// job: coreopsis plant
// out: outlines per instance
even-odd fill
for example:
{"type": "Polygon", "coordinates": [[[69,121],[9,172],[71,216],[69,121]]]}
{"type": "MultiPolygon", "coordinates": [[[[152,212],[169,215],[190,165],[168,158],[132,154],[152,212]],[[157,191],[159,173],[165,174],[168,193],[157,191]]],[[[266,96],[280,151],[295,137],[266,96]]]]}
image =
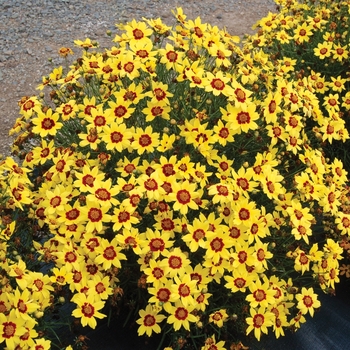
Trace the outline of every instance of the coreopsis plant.
{"type": "MultiPolygon", "coordinates": [[[[350,39],[349,32],[349,21],[350,5],[349,1],[335,1],[324,0],[316,2],[307,0],[299,1],[282,1],[276,1],[279,7],[279,13],[271,13],[256,24],[259,29],[256,35],[247,37],[245,44],[247,50],[253,46],[263,50],[274,64],[279,67],[279,73],[284,75],[290,82],[307,87],[319,99],[320,112],[318,116],[318,123],[309,118],[308,125],[313,127],[317,137],[322,141],[322,146],[325,152],[325,156],[330,158],[335,165],[340,158],[344,164],[345,170],[349,171],[350,167],[349,148],[349,128],[350,105],[349,46],[350,39]]],[[[337,218],[326,218],[329,231],[334,233],[335,237],[342,236],[342,247],[347,251],[349,250],[347,237],[348,221],[348,209],[345,205],[337,218]]],[[[341,275],[350,276],[348,270],[350,266],[349,262],[345,260],[341,269],[341,275]]],[[[346,176],[344,172],[338,176],[346,176]]],[[[349,257],[348,252],[345,257],[349,257]]]]}
{"type": "MultiPolygon", "coordinates": [[[[174,11],[177,23],[170,28],[160,20],[133,21],[120,26],[112,47],[101,52],[90,39],[75,42],[83,54],[67,68],[58,67],[43,79],[38,96],[21,98],[20,116],[11,132],[19,134],[12,149],[21,162],[8,158],[1,163],[2,224],[1,237],[1,341],[9,348],[33,348],[36,343],[54,344],[61,348],[67,345],[52,336],[56,316],[65,323],[64,315],[54,313],[64,302],[72,308],[67,321],[94,328],[107,316],[126,313],[126,319],[134,320],[139,336],[163,335],[158,348],[185,349],[230,349],[250,337],[260,338],[265,333],[283,336],[287,329],[296,330],[320,307],[316,288],[328,292],[335,289],[343,250],[338,240],[330,236],[325,228],[324,215],[331,217],[344,227],[342,233],[348,235],[349,220],[346,206],[348,202],[347,173],[339,159],[330,162],[324,154],[318,139],[325,134],[321,109],[323,103],[307,85],[291,81],[262,49],[242,50],[238,45],[238,39],[226,31],[202,22],[200,18],[188,21],[180,8],[174,11]]],[[[78,337],[72,346],[84,346],[86,339],[78,337]]],[[[66,58],[72,49],[64,48],[59,53],[66,58]]]]}
{"type": "Polygon", "coordinates": [[[246,44],[248,49],[251,45],[261,47],[265,53],[269,55],[271,62],[280,67],[279,73],[286,75],[289,80],[308,87],[315,95],[319,101],[321,114],[317,117],[322,121],[318,124],[314,124],[315,131],[324,144],[326,155],[332,159],[339,158],[344,162],[346,170],[350,170],[350,159],[347,151],[349,147],[348,135],[350,124],[349,125],[350,96],[349,89],[350,85],[349,68],[349,44],[350,40],[349,27],[349,1],[337,1],[323,0],[315,2],[311,0],[293,1],[278,0],[279,13],[271,13],[256,24],[259,28],[258,33],[250,37],[246,44]]]}

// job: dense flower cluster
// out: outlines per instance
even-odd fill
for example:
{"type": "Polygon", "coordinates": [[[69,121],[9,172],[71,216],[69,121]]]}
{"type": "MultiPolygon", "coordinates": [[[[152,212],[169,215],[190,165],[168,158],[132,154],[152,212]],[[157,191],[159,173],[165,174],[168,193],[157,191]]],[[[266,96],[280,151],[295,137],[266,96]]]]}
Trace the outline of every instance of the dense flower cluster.
{"type": "MultiPolygon", "coordinates": [[[[21,165],[10,157],[1,163],[2,216],[1,249],[0,340],[10,349],[49,349],[50,343],[41,329],[58,303],[67,302],[75,305],[71,315],[84,325],[95,328],[99,319],[106,317],[108,306],[116,308],[127,301],[140,311],[136,319],[139,335],[163,332],[169,335],[169,346],[175,349],[194,341],[203,349],[223,349],[242,339],[242,332],[260,338],[262,333],[272,332],[279,338],[287,328],[297,329],[321,305],[313,288],[317,284],[326,292],[334,289],[339,273],[339,262],[343,251],[338,238],[324,231],[324,216],[332,218],[341,235],[349,236],[350,216],[345,208],[348,200],[347,174],[340,159],[326,160],[318,139],[329,139],[326,126],[330,119],[321,112],[324,102],[310,86],[312,82],[306,79],[303,84],[289,78],[285,62],[274,63],[262,49],[240,48],[236,37],[217,27],[202,23],[200,18],[188,21],[180,8],[174,12],[178,23],[171,29],[159,19],[130,22],[119,27],[123,31],[114,38],[115,45],[101,53],[90,39],[74,43],[84,49],[82,56],[67,69],[56,68],[42,81],[40,96],[24,97],[19,103],[21,116],[11,131],[18,134],[13,150],[22,160],[21,165]]],[[[344,128],[334,131],[334,138],[346,140],[348,135],[344,128]]],[[[59,53],[65,57],[73,51],[63,47],[59,53]]]]}

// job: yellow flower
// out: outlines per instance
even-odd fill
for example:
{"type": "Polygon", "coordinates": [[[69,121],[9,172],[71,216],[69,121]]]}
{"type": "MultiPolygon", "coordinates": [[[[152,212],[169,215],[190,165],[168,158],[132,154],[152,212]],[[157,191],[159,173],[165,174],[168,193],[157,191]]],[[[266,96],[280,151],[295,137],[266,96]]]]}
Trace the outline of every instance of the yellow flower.
{"type": "Polygon", "coordinates": [[[206,236],[209,229],[209,223],[207,220],[207,218],[200,214],[200,218],[195,218],[192,224],[186,225],[187,233],[182,236],[182,240],[187,244],[191,252],[197,251],[199,247],[204,248],[207,246],[206,241],[206,236]]]}
{"type": "Polygon", "coordinates": [[[180,277],[174,275],[173,279],[173,283],[171,287],[171,290],[174,294],[179,296],[179,300],[184,307],[186,307],[190,305],[195,305],[195,300],[197,296],[198,296],[200,292],[198,288],[197,287],[197,282],[196,280],[192,280],[190,275],[186,274],[180,277]]]}
{"type": "Polygon", "coordinates": [[[140,336],[146,333],[149,338],[152,334],[152,332],[159,333],[161,332],[161,327],[160,329],[159,323],[163,321],[166,317],[166,316],[157,314],[159,311],[156,306],[151,306],[153,305],[148,304],[145,309],[146,310],[142,309],[139,311],[140,319],[139,319],[135,322],[140,325],[138,329],[138,335],[140,336]]]}
{"type": "Polygon", "coordinates": [[[150,252],[152,253],[153,258],[157,258],[161,255],[167,254],[169,248],[173,246],[174,242],[170,238],[170,233],[165,230],[156,230],[147,228],[145,233],[140,234],[142,254],[146,254],[150,252]]]}
{"type": "Polygon", "coordinates": [[[100,244],[95,250],[96,250],[97,255],[95,259],[95,262],[100,265],[106,270],[114,266],[120,269],[121,265],[121,260],[126,260],[126,256],[121,252],[121,248],[118,246],[118,242],[116,237],[110,242],[104,238],[101,239],[100,244]]]}
{"type": "Polygon", "coordinates": [[[262,333],[268,334],[268,330],[267,327],[273,326],[274,322],[274,315],[272,312],[268,311],[263,307],[259,307],[257,310],[254,308],[250,308],[250,313],[251,317],[247,317],[245,322],[249,325],[246,331],[247,336],[253,329],[254,331],[254,335],[259,341],[262,333]]]}
{"type": "Polygon", "coordinates": [[[85,49],[88,49],[94,46],[92,42],[91,43],[91,39],[87,38],[83,41],[79,40],[75,40],[74,43],[77,46],[79,46],[85,49]]]}
{"type": "Polygon", "coordinates": [[[245,108],[232,106],[231,104],[228,104],[226,110],[227,114],[223,116],[223,119],[228,122],[228,126],[233,130],[233,134],[239,134],[242,132],[246,133],[250,130],[254,130],[258,128],[258,124],[255,121],[259,119],[259,115],[256,111],[256,104],[250,103],[245,108]]]}
{"type": "Polygon", "coordinates": [[[168,303],[164,305],[164,309],[169,315],[167,319],[167,323],[172,324],[175,331],[177,331],[182,327],[189,332],[190,329],[190,323],[194,323],[197,322],[197,316],[191,313],[195,309],[195,305],[188,305],[186,308],[181,302],[177,301],[174,306],[168,303]]]}
{"type": "Polygon", "coordinates": [[[174,211],[179,211],[181,214],[186,215],[189,209],[197,210],[198,206],[195,201],[195,199],[199,198],[199,194],[197,191],[197,186],[195,183],[191,183],[186,180],[182,182],[176,182],[172,184],[173,191],[166,196],[170,201],[174,201],[173,208],[174,211]]]}
{"type": "Polygon", "coordinates": [[[322,60],[326,58],[331,56],[331,52],[333,44],[330,42],[324,41],[326,42],[320,43],[318,43],[317,47],[313,49],[315,56],[319,57],[322,60]]]}
{"type": "Polygon", "coordinates": [[[336,60],[342,62],[342,61],[347,59],[349,55],[349,50],[347,49],[347,45],[345,46],[334,44],[333,46],[332,53],[332,57],[336,60]]]}
{"type": "Polygon", "coordinates": [[[230,259],[231,255],[228,249],[232,247],[234,243],[233,239],[229,236],[228,236],[224,230],[217,230],[213,231],[208,231],[206,238],[206,244],[205,259],[214,263],[215,264],[219,263],[221,259],[230,259]]]}
{"type": "Polygon", "coordinates": [[[228,315],[226,309],[220,309],[209,315],[209,323],[214,323],[217,327],[222,328],[224,323],[225,322],[227,321],[229,316],[228,315]]]}
{"type": "Polygon", "coordinates": [[[220,71],[218,71],[215,75],[209,72],[207,72],[206,77],[204,80],[203,84],[205,88],[205,91],[210,92],[212,92],[214,96],[218,96],[221,94],[228,97],[233,95],[234,93],[234,89],[229,85],[228,84],[230,80],[227,76],[223,76],[225,75],[220,71]]]}
{"type": "Polygon", "coordinates": [[[310,38],[313,34],[313,27],[305,22],[301,24],[300,24],[296,27],[294,31],[294,35],[293,39],[299,43],[309,42],[310,38]]]}
{"type": "Polygon", "coordinates": [[[166,43],[166,45],[164,49],[159,49],[158,52],[161,58],[160,59],[160,63],[166,64],[165,65],[168,70],[173,69],[175,69],[175,71],[180,71],[182,67],[182,62],[184,57],[184,53],[180,50],[176,50],[172,44],[166,43]]]}
{"type": "Polygon", "coordinates": [[[131,144],[131,147],[140,155],[146,152],[146,153],[150,153],[154,152],[155,148],[157,148],[159,144],[159,133],[154,133],[153,130],[152,126],[148,125],[145,129],[137,127],[134,135],[133,136],[134,140],[131,144]]]}
{"type": "Polygon", "coordinates": [[[76,317],[81,319],[81,323],[83,327],[88,326],[94,329],[96,328],[97,324],[96,318],[101,319],[107,316],[99,312],[103,307],[105,303],[101,300],[95,300],[94,294],[87,295],[84,293],[77,293],[72,297],[72,301],[78,306],[72,312],[72,316],[76,317]]]}
{"type": "Polygon", "coordinates": [[[232,65],[229,59],[229,58],[232,54],[232,51],[228,50],[224,43],[220,42],[212,44],[208,49],[209,53],[212,57],[215,57],[215,63],[217,67],[224,66],[224,67],[228,67],[232,65]]]}
{"type": "Polygon", "coordinates": [[[232,274],[232,276],[225,275],[224,278],[227,283],[225,285],[226,288],[231,290],[234,294],[238,291],[245,293],[247,288],[249,288],[249,285],[257,278],[257,274],[255,273],[248,273],[247,269],[245,264],[240,264],[239,266],[234,268],[232,274]]]}
{"type": "Polygon", "coordinates": [[[57,112],[53,112],[52,108],[48,108],[46,112],[38,111],[37,113],[37,117],[33,118],[33,122],[34,126],[32,130],[33,132],[37,134],[41,137],[43,138],[49,135],[54,136],[55,136],[58,130],[62,128],[63,124],[57,120],[59,120],[59,115],[57,112]]]}
{"type": "Polygon", "coordinates": [[[309,312],[312,317],[314,314],[314,310],[320,307],[321,305],[320,301],[317,299],[317,295],[314,292],[313,288],[308,288],[302,287],[301,293],[296,294],[296,300],[298,301],[297,308],[303,313],[301,314],[306,314],[309,312]]]}
{"type": "Polygon", "coordinates": [[[61,119],[64,121],[68,120],[74,117],[78,113],[79,109],[77,105],[75,100],[70,100],[67,102],[63,103],[59,106],[56,108],[56,112],[57,112],[61,115],[61,119]]]}
{"type": "Polygon", "coordinates": [[[5,342],[7,347],[10,349],[15,349],[20,343],[20,337],[26,333],[27,331],[25,327],[25,319],[17,316],[15,311],[13,308],[8,315],[0,313],[0,343],[5,342]]]}
{"type": "Polygon", "coordinates": [[[133,225],[137,224],[139,222],[139,218],[137,216],[133,215],[134,213],[136,208],[131,206],[132,205],[125,205],[121,204],[120,206],[114,207],[113,214],[110,221],[114,222],[113,229],[116,232],[122,228],[131,229],[133,225]]]}
{"type": "Polygon", "coordinates": [[[104,112],[107,118],[114,118],[114,121],[118,124],[122,124],[127,119],[131,116],[135,109],[129,106],[133,103],[129,100],[124,100],[121,96],[117,96],[115,101],[110,101],[108,102],[109,108],[107,108],[104,112]]]}
{"type": "Polygon", "coordinates": [[[142,110],[142,111],[146,116],[145,121],[150,122],[159,117],[163,119],[168,120],[170,119],[170,113],[171,109],[169,105],[164,104],[164,102],[152,101],[148,101],[147,103],[147,107],[142,110]]]}
{"type": "Polygon", "coordinates": [[[271,287],[269,283],[270,282],[266,280],[262,284],[260,279],[259,279],[254,282],[251,282],[249,286],[248,286],[251,293],[251,294],[247,295],[245,299],[246,300],[250,303],[250,307],[254,308],[259,307],[261,307],[266,308],[275,303],[275,297],[274,299],[275,292],[271,287]]]}
{"type": "Polygon", "coordinates": [[[110,286],[110,280],[109,276],[102,277],[97,274],[87,281],[89,289],[88,288],[87,295],[93,295],[96,301],[102,300],[106,300],[111,295],[113,290],[110,286]]]}
{"type": "Polygon", "coordinates": [[[47,339],[41,338],[37,339],[35,339],[35,343],[34,344],[33,349],[37,350],[50,350],[52,348],[51,345],[51,341],[47,339]]]}

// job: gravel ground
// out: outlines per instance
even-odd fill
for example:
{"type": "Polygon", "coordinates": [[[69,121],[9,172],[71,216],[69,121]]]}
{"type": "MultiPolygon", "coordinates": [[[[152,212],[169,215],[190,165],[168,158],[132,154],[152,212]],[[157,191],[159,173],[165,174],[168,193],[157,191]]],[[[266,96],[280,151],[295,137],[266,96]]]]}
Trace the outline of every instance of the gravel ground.
{"type": "MultiPolygon", "coordinates": [[[[73,48],[73,41],[77,39],[83,40],[88,37],[99,42],[101,47],[108,47],[112,43],[105,33],[109,30],[116,32],[115,23],[126,22],[135,18],[139,20],[143,17],[152,18],[160,17],[168,24],[174,23],[171,10],[181,6],[189,19],[195,19],[198,15],[206,22],[217,25],[221,28],[225,26],[233,35],[242,35],[246,33],[252,33],[251,27],[259,19],[266,15],[270,11],[275,11],[276,7],[273,0],[183,0],[179,1],[145,0],[0,0],[0,128],[0,154],[9,155],[12,138],[8,136],[8,132],[18,116],[18,107],[17,103],[23,96],[36,94],[35,88],[41,81],[41,77],[48,74],[53,66],[48,62],[48,58],[52,58],[55,66],[62,65],[57,52],[60,47],[64,46],[73,48]]],[[[80,52],[77,47],[75,51],[80,52]]]]}

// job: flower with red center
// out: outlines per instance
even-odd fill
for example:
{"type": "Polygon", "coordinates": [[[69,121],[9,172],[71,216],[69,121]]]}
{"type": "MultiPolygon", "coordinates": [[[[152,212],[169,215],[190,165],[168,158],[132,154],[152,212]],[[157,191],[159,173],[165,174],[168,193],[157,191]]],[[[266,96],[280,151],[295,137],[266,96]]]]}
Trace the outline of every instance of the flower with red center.
{"type": "Polygon", "coordinates": [[[250,130],[254,130],[258,128],[258,124],[255,121],[259,119],[260,117],[258,112],[256,112],[256,104],[250,102],[246,107],[242,108],[241,106],[233,106],[232,104],[228,104],[226,108],[226,112],[223,116],[223,118],[227,123],[228,127],[233,131],[233,135],[242,133],[242,132],[246,133],[250,130]]]}
{"type": "Polygon", "coordinates": [[[29,278],[28,277],[29,284],[31,287],[31,297],[33,300],[37,300],[42,302],[44,300],[50,300],[50,295],[54,289],[52,285],[52,283],[49,276],[45,275],[40,272],[32,272],[29,278]]]}
{"type": "Polygon", "coordinates": [[[217,327],[222,328],[224,324],[228,319],[228,315],[226,311],[226,309],[220,309],[209,315],[209,323],[214,323],[217,327]]]}
{"type": "Polygon", "coordinates": [[[166,266],[161,266],[161,264],[160,260],[156,260],[152,259],[149,262],[149,267],[148,267],[143,270],[145,274],[147,277],[147,283],[151,283],[154,287],[159,287],[162,283],[166,283],[167,279],[168,270],[166,266]]]}
{"type": "Polygon", "coordinates": [[[107,276],[103,277],[98,274],[95,274],[94,276],[87,281],[89,289],[88,290],[87,295],[93,295],[96,301],[102,300],[106,300],[112,293],[112,289],[110,286],[110,280],[109,276],[107,276]]]}
{"type": "Polygon", "coordinates": [[[212,201],[214,204],[219,203],[224,205],[232,201],[233,189],[230,184],[226,183],[217,183],[219,184],[214,184],[209,187],[208,194],[214,197],[212,197],[212,201]]]}
{"type": "Polygon", "coordinates": [[[148,101],[147,103],[147,107],[142,110],[146,117],[145,119],[147,122],[151,122],[156,118],[161,118],[167,120],[171,119],[170,118],[170,114],[169,114],[171,110],[170,106],[165,104],[165,102],[159,101],[148,101]]]}
{"type": "Polygon", "coordinates": [[[126,260],[126,256],[121,252],[121,248],[118,243],[117,236],[110,242],[104,238],[101,239],[100,244],[95,250],[97,255],[95,259],[95,263],[102,265],[104,270],[106,270],[113,266],[120,268],[121,266],[121,260],[126,260]]]}
{"type": "Polygon", "coordinates": [[[152,252],[152,256],[155,258],[159,257],[161,254],[166,253],[168,248],[169,248],[173,245],[173,241],[170,240],[170,232],[162,231],[157,230],[153,229],[152,230],[148,228],[145,233],[141,234],[142,244],[141,243],[143,253],[146,254],[149,252],[152,252]]]}
{"type": "Polygon", "coordinates": [[[45,113],[41,111],[38,111],[37,116],[36,118],[33,118],[33,122],[34,126],[32,130],[34,134],[35,133],[39,135],[39,136],[43,138],[49,135],[54,136],[55,136],[58,130],[62,128],[63,124],[60,122],[58,122],[59,116],[59,114],[55,112],[55,114],[51,108],[49,108],[45,113]]]}
{"type": "Polygon", "coordinates": [[[195,183],[191,183],[186,180],[182,182],[174,182],[172,185],[172,190],[174,191],[166,195],[170,201],[174,201],[173,208],[174,211],[179,211],[181,214],[186,215],[189,209],[197,210],[198,206],[195,201],[197,199],[201,196],[200,195],[197,190],[197,186],[195,183]]]}
{"type": "Polygon", "coordinates": [[[274,299],[275,292],[271,287],[268,280],[267,280],[263,283],[261,283],[260,279],[259,279],[254,282],[250,283],[249,288],[251,294],[247,295],[245,299],[249,302],[251,307],[254,308],[259,307],[268,308],[270,304],[271,305],[275,303],[275,297],[274,299]]]}
{"type": "Polygon", "coordinates": [[[91,233],[95,232],[99,234],[104,233],[104,223],[107,223],[111,221],[111,215],[107,214],[109,207],[105,206],[101,206],[97,203],[88,202],[87,206],[81,208],[82,215],[81,218],[85,223],[85,233],[91,233]]]}
{"type": "Polygon", "coordinates": [[[190,265],[190,261],[189,259],[181,249],[176,247],[171,251],[168,250],[164,251],[162,255],[166,258],[162,260],[161,265],[167,268],[169,272],[169,276],[172,277],[177,276],[181,276],[189,265],[190,265]]]}
{"type": "Polygon", "coordinates": [[[301,291],[301,293],[296,294],[296,300],[298,301],[297,308],[303,313],[301,314],[306,314],[309,312],[312,317],[314,314],[314,310],[320,307],[321,305],[320,301],[318,299],[317,294],[315,294],[313,288],[308,288],[303,287],[301,291]]]}
{"type": "Polygon", "coordinates": [[[215,126],[213,128],[215,134],[220,145],[225,146],[226,146],[228,142],[234,142],[234,139],[230,129],[226,123],[224,124],[220,119],[215,126]]]}
{"type": "Polygon", "coordinates": [[[26,333],[27,331],[24,325],[25,325],[26,320],[16,315],[15,309],[12,309],[8,315],[0,313],[0,343],[5,342],[7,348],[11,349],[15,349],[18,344],[20,344],[20,337],[26,333]]]}
{"type": "Polygon", "coordinates": [[[204,248],[207,246],[206,241],[206,234],[209,230],[209,223],[206,217],[203,221],[203,218],[197,219],[199,218],[195,218],[192,225],[190,224],[187,225],[187,229],[188,233],[184,235],[183,235],[182,239],[188,246],[191,252],[193,252],[197,251],[199,247],[204,248]]]}
{"type": "Polygon", "coordinates": [[[184,307],[186,307],[189,305],[194,305],[195,303],[195,298],[199,295],[200,291],[197,288],[197,281],[195,280],[191,280],[191,276],[186,274],[186,275],[182,276],[181,279],[177,276],[174,277],[173,280],[174,281],[171,287],[171,290],[174,294],[179,296],[179,299],[184,307]]]}
{"type": "Polygon", "coordinates": [[[139,183],[145,195],[150,201],[154,200],[156,201],[160,201],[166,193],[162,186],[161,187],[162,183],[160,180],[157,175],[158,174],[153,173],[149,176],[145,174],[141,175],[138,179],[138,183],[139,183]]]}
{"type": "Polygon", "coordinates": [[[75,100],[71,100],[67,102],[62,104],[58,107],[57,106],[56,112],[60,113],[61,115],[62,120],[64,121],[68,120],[72,118],[78,113],[79,109],[77,105],[75,100]]]}
{"type": "Polygon", "coordinates": [[[113,215],[111,217],[111,222],[114,222],[113,229],[116,232],[120,230],[122,228],[131,229],[133,224],[134,225],[139,222],[139,218],[137,216],[133,215],[135,211],[136,208],[130,205],[125,205],[121,204],[120,206],[114,207],[113,215]]]}
{"type": "Polygon", "coordinates": [[[133,139],[135,140],[131,143],[131,147],[136,150],[139,155],[140,155],[146,152],[146,153],[150,153],[154,152],[155,148],[157,148],[159,144],[159,133],[154,133],[152,127],[149,125],[144,129],[137,127],[133,139]]]}
{"type": "Polygon", "coordinates": [[[181,67],[182,68],[180,65],[182,62],[184,55],[183,51],[177,50],[176,50],[172,44],[166,43],[165,48],[163,49],[159,49],[158,51],[160,55],[161,59],[160,58],[160,63],[165,64],[165,65],[168,70],[176,68],[175,69],[175,70],[181,67]]]}
{"type": "Polygon", "coordinates": [[[231,237],[224,233],[223,229],[219,229],[214,231],[208,231],[206,237],[206,245],[205,260],[211,261],[215,264],[219,263],[220,259],[230,259],[230,254],[228,249],[232,247],[234,243],[234,241],[231,237]]]}
{"type": "Polygon", "coordinates": [[[93,329],[95,329],[97,325],[96,318],[101,319],[107,316],[99,312],[104,306],[105,302],[99,299],[96,300],[94,294],[87,295],[84,293],[78,293],[73,296],[72,301],[78,306],[73,310],[72,315],[73,316],[80,319],[82,326],[89,326],[93,329]]]}
{"type": "Polygon", "coordinates": [[[148,288],[148,292],[153,296],[149,298],[148,302],[153,304],[162,305],[164,306],[167,303],[173,303],[178,300],[179,300],[179,295],[175,293],[172,293],[170,289],[171,287],[171,280],[166,279],[165,277],[164,282],[165,283],[154,284],[155,287],[150,287],[148,288]]]}
{"type": "Polygon", "coordinates": [[[192,312],[196,306],[193,305],[188,305],[186,308],[181,301],[177,301],[174,305],[168,303],[164,305],[164,309],[169,315],[167,319],[167,323],[172,324],[175,331],[177,331],[182,327],[189,332],[190,329],[190,323],[194,323],[198,321],[197,317],[192,312]]]}
{"type": "Polygon", "coordinates": [[[230,79],[224,75],[221,71],[218,71],[215,75],[207,71],[207,75],[203,83],[207,92],[211,92],[215,95],[213,96],[218,96],[222,94],[226,96],[233,96],[234,94],[234,89],[229,85],[228,84],[230,79]]]}
{"type": "Polygon", "coordinates": [[[342,62],[344,60],[348,59],[349,55],[349,51],[346,46],[343,46],[335,44],[333,45],[333,49],[331,50],[332,56],[335,60],[342,62]]]}
{"type": "Polygon", "coordinates": [[[39,305],[34,302],[33,302],[31,293],[30,293],[28,289],[24,289],[21,293],[18,288],[16,288],[13,295],[12,296],[11,302],[12,302],[14,309],[15,307],[16,316],[25,320],[30,320],[31,318],[30,314],[33,314],[39,307],[39,305]]]}
{"type": "Polygon", "coordinates": [[[105,142],[107,150],[114,150],[118,152],[122,152],[122,151],[130,146],[130,141],[133,135],[132,130],[128,128],[124,123],[117,123],[115,122],[103,127],[101,135],[101,140],[105,142]]]}
{"type": "Polygon", "coordinates": [[[248,273],[246,266],[244,264],[240,264],[237,268],[234,269],[234,272],[231,277],[231,275],[225,275],[224,278],[227,283],[225,285],[226,288],[231,290],[234,294],[238,291],[245,293],[251,282],[253,282],[256,278],[256,274],[254,273],[248,273]]]}
{"type": "Polygon", "coordinates": [[[152,332],[159,333],[161,332],[161,327],[160,329],[159,323],[163,321],[166,317],[166,316],[158,314],[158,308],[149,304],[148,303],[145,310],[141,309],[139,312],[140,318],[135,322],[140,325],[138,329],[138,335],[140,336],[146,333],[146,335],[150,337],[152,334],[152,332]]]}
{"type": "Polygon", "coordinates": [[[250,309],[250,313],[251,317],[247,317],[246,320],[247,325],[248,323],[248,329],[247,327],[246,332],[247,336],[253,329],[254,331],[254,336],[260,341],[261,333],[263,333],[267,334],[268,332],[267,327],[273,326],[275,318],[275,316],[272,312],[268,311],[263,307],[260,307],[257,309],[251,307],[250,309]]]}

